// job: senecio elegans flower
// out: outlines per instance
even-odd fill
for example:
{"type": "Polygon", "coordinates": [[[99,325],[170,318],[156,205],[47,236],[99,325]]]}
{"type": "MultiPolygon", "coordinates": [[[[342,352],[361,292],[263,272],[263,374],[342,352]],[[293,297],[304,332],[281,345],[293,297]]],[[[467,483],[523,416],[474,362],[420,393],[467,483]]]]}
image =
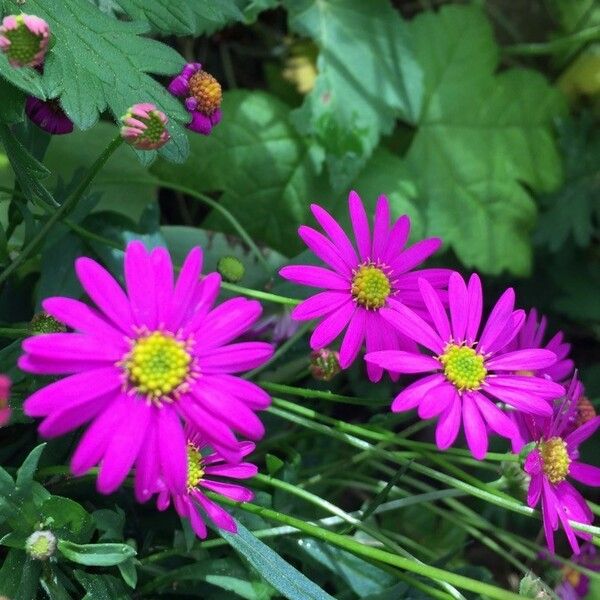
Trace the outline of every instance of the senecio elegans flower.
{"type": "Polygon", "coordinates": [[[170,135],[166,127],[168,120],[167,116],[152,103],[140,103],[132,106],[121,119],[123,125],[121,129],[121,135],[125,141],[137,149],[142,150],[155,150],[160,148],[169,141],[170,135]]]}
{"type": "MultiPolygon", "coordinates": [[[[390,349],[416,349],[413,343],[382,320],[381,314],[395,299],[418,310],[423,309],[417,286],[418,277],[426,278],[434,287],[445,287],[450,273],[447,269],[412,270],[435,252],[442,245],[439,238],[425,239],[405,249],[410,230],[410,219],[403,215],[390,227],[390,207],[386,196],[380,196],[376,206],[372,237],[364,204],[355,192],[349,194],[349,210],[356,243],[356,250],[336,220],[323,208],[314,204],[310,208],[326,235],[306,226],[299,227],[299,234],[308,247],[328,268],[306,265],[284,267],[280,272],[281,276],[298,284],[326,289],[301,303],[292,313],[292,317],[298,320],[322,319],[311,336],[310,345],[315,351],[327,347],[347,327],[340,349],[340,366],[344,369],[350,366],[358,354],[365,339],[367,351],[390,349]]],[[[378,381],[384,372],[380,366],[371,361],[366,367],[371,381],[378,381]]]]}
{"type": "Polygon", "coordinates": [[[6,54],[10,64],[15,67],[36,67],[43,63],[47,52],[50,32],[50,28],[45,20],[39,17],[22,13],[18,15],[11,15],[4,17],[0,30],[0,51],[6,54]]]}
{"type": "Polygon", "coordinates": [[[185,98],[185,106],[191,116],[191,120],[187,127],[194,132],[205,135],[209,135],[214,127],[221,121],[222,115],[221,107],[222,95],[221,85],[213,76],[203,70],[201,63],[188,63],[182,70],[180,74],[172,80],[167,89],[174,95],[185,98]]]}
{"type": "Polygon", "coordinates": [[[528,505],[534,507],[541,501],[542,515],[546,540],[550,551],[554,553],[554,533],[561,524],[572,548],[577,555],[580,551],[576,535],[585,540],[591,540],[591,534],[573,530],[568,520],[591,525],[593,521],[593,514],[581,494],[567,481],[567,476],[587,486],[600,486],[600,468],[579,461],[579,445],[593,435],[600,426],[600,417],[596,417],[573,430],[571,423],[581,389],[581,386],[574,377],[567,393],[566,401],[556,407],[551,418],[528,418],[530,437],[525,441],[534,442],[536,447],[525,458],[524,469],[531,477],[527,498],[528,505]]]}
{"type": "Polygon", "coordinates": [[[76,271],[82,287],[97,307],[91,307],[75,299],[60,297],[46,299],[42,306],[46,312],[76,331],[69,333],[53,333],[34,336],[23,341],[24,354],[19,361],[20,368],[31,373],[68,376],[35,392],[23,404],[26,415],[45,418],[38,429],[44,437],[58,436],[91,421],[71,460],[72,473],[80,475],[99,463],[98,490],[104,493],[114,492],[137,461],[136,476],[144,477],[139,461],[159,474],[174,493],[184,493],[187,479],[187,444],[181,419],[194,426],[220,455],[233,463],[243,458],[234,431],[254,440],[263,436],[264,428],[254,411],[266,407],[270,400],[267,394],[255,385],[231,374],[257,367],[272,355],[272,345],[261,342],[231,343],[248,330],[262,314],[259,302],[236,297],[212,308],[220,288],[220,276],[213,273],[199,280],[203,260],[200,248],[194,248],[187,256],[175,283],[170,256],[164,247],[148,252],[138,240],[127,245],[124,262],[126,293],[103,267],[87,257],[76,260],[76,271]]]}
{"type": "Polygon", "coordinates": [[[549,416],[553,410],[549,401],[564,394],[564,388],[559,384],[540,377],[517,375],[518,371],[536,370],[551,366],[556,360],[555,354],[545,349],[527,349],[508,352],[504,349],[517,334],[525,319],[524,310],[514,310],[514,292],[510,287],[498,300],[481,332],[482,292],[480,278],[473,273],[467,285],[459,273],[452,273],[448,285],[449,318],[440,296],[427,280],[419,279],[419,288],[433,326],[401,302],[393,301],[381,311],[382,317],[399,331],[430,351],[433,355],[394,350],[367,353],[366,360],[383,368],[402,373],[433,373],[408,386],[392,402],[392,411],[399,412],[418,407],[418,415],[424,419],[439,417],[436,433],[437,446],[444,450],[455,442],[462,421],[470,450],[476,458],[483,459],[487,453],[488,439],[486,424],[499,435],[513,440],[518,433],[512,420],[496,406],[495,401],[499,400],[523,412],[549,416]]]}
{"type": "MultiPolygon", "coordinates": [[[[229,480],[254,478],[258,470],[255,465],[247,462],[231,463],[218,453],[212,450],[201,435],[191,429],[187,429],[187,454],[188,464],[186,490],[178,494],[172,493],[160,478],[156,478],[154,492],[158,492],[157,503],[158,510],[167,510],[172,500],[176,510],[181,517],[189,519],[192,528],[198,537],[203,538],[207,537],[207,529],[202,517],[203,513],[220,528],[233,533],[237,532],[235,521],[227,511],[205,495],[204,490],[211,491],[238,502],[248,502],[254,498],[254,492],[229,480]]],[[[256,446],[251,442],[246,441],[237,443],[240,456],[245,457],[253,451],[256,446]]],[[[136,490],[136,495],[139,501],[145,501],[148,497],[143,490],[136,490]]]]}
{"type": "Polygon", "coordinates": [[[65,113],[57,99],[53,99],[44,101],[32,96],[26,98],[25,112],[29,119],[42,130],[53,135],[62,135],[71,133],[74,127],[73,123],[65,113]]]}
{"type": "Polygon", "coordinates": [[[524,324],[515,338],[506,348],[508,350],[515,350],[531,348],[544,348],[553,352],[556,356],[556,362],[548,367],[537,370],[524,373],[522,374],[550,377],[553,381],[562,382],[566,379],[573,373],[574,365],[573,361],[568,358],[571,346],[563,341],[564,336],[562,331],[558,331],[545,345],[543,342],[546,330],[547,320],[543,315],[538,321],[538,315],[536,310],[532,309],[528,314],[524,324]]]}

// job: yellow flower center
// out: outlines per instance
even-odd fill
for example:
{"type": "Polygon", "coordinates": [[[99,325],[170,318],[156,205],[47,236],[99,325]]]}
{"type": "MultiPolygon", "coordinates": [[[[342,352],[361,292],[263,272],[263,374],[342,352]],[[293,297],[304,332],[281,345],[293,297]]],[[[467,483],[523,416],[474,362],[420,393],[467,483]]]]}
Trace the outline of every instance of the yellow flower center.
{"type": "Polygon", "coordinates": [[[220,107],[222,99],[222,91],[221,86],[217,80],[211,75],[205,71],[200,70],[191,77],[189,83],[191,94],[198,102],[198,110],[204,114],[209,116],[220,107]]]}
{"type": "Polygon", "coordinates": [[[464,345],[448,344],[439,359],[443,366],[446,378],[459,390],[473,390],[478,389],[487,375],[487,371],[484,365],[484,359],[483,355],[477,353],[473,348],[464,345]]]}
{"type": "Polygon", "coordinates": [[[391,285],[388,277],[381,268],[371,264],[361,265],[355,273],[352,281],[351,292],[355,300],[361,305],[368,309],[376,310],[384,306],[387,299],[391,292],[391,285]]]}
{"type": "Polygon", "coordinates": [[[156,331],[136,340],[128,356],[124,362],[124,367],[131,385],[135,387],[138,392],[155,400],[175,392],[185,384],[190,372],[192,358],[186,347],[185,342],[178,340],[169,334],[156,331]]]}
{"type": "Polygon", "coordinates": [[[542,460],[544,472],[550,482],[554,484],[559,483],[565,479],[569,472],[569,467],[571,460],[568,454],[566,441],[559,437],[553,437],[538,444],[542,460]]]}
{"type": "Polygon", "coordinates": [[[188,466],[187,487],[188,490],[194,489],[200,482],[204,476],[204,471],[203,458],[200,452],[196,446],[188,442],[187,449],[188,466]]]}

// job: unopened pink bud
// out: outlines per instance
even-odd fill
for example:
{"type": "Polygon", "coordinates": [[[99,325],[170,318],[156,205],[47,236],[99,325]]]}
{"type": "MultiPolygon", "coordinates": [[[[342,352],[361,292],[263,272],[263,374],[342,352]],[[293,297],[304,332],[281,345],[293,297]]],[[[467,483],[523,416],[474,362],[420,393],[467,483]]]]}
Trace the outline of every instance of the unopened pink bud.
{"type": "Polygon", "coordinates": [[[23,14],[17,15],[10,15],[4,18],[0,27],[0,50],[7,55],[10,64],[15,67],[35,67],[41,65],[44,61],[48,46],[50,31],[48,23],[44,20],[34,15],[23,14]]]}
{"type": "Polygon", "coordinates": [[[141,150],[154,150],[160,148],[169,141],[170,136],[166,128],[168,121],[166,115],[153,104],[149,103],[134,104],[121,119],[123,125],[121,129],[121,135],[125,141],[134,147],[141,150]]]}

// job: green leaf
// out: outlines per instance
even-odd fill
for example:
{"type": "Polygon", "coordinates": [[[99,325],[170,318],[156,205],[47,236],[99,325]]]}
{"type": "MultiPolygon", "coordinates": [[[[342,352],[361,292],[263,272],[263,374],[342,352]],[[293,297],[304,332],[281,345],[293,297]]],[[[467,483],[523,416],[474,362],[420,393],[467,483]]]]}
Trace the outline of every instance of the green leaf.
{"type": "Polygon", "coordinates": [[[148,21],[154,30],[164,35],[197,35],[219,29],[234,19],[242,20],[243,16],[234,0],[222,0],[218,2],[208,2],[200,0],[153,0],[149,2],[145,0],[117,0],[117,2],[126,13],[135,20],[148,21]]]}
{"type": "MultiPolygon", "coordinates": [[[[144,24],[119,21],[103,13],[87,0],[28,0],[27,11],[45,19],[50,24],[55,44],[45,60],[43,80],[45,88],[52,91],[52,96],[59,95],[63,109],[79,128],[86,129],[97,123],[100,114],[108,108],[116,118],[124,114],[129,107],[140,101],[152,102],[171,117],[170,127],[173,140],[160,151],[171,159],[184,160],[187,154],[187,137],[182,126],[177,121],[184,122],[189,118],[181,103],[169,93],[164,86],[150,77],[148,73],[172,75],[178,72],[184,63],[183,58],[169,47],[157,41],[139,36],[147,30],[144,24]]],[[[19,7],[12,1],[16,11],[19,7]]]]}
{"type": "Polygon", "coordinates": [[[136,567],[133,558],[126,561],[118,564],[117,566],[122,577],[126,584],[133,589],[136,587],[138,578],[136,567]]]}
{"type": "Polygon", "coordinates": [[[125,514],[123,510],[116,506],[116,510],[103,509],[95,511],[92,514],[93,521],[97,529],[101,531],[100,541],[115,539],[121,539],[123,536],[123,530],[125,523],[125,514]]]}
{"type": "Polygon", "coordinates": [[[82,571],[73,571],[75,577],[85,590],[86,594],[81,600],[129,600],[131,597],[126,589],[120,581],[114,577],[106,575],[89,574],[82,571]]]}
{"type": "Polygon", "coordinates": [[[331,596],[284,560],[270,548],[262,542],[240,523],[236,521],[237,527],[237,534],[232,534],[220,529],[217,531],[240,555],[256,569],[264,579],[289,600],[334,600],[331,596]]]}
{"type": "Polygon", "coordinates": [[[23,93],[15,87],[6,81],[0,78],[0,98],[2,98],[2,102],[0,102],[0,121],[7,123],[12,123],[22,120],[23,116],[23,109],[25,101],[25,97],[23,93]]]}
{"type": "Polygon", "coordinates": [[[47,443],[42,443],[34,448],[29,454],[20,467],[17,472],[16,483],[18,489],[21,490],[27,489],[32,483],[39,461],[41,455],[47,443]]]}
{"type": "Polygon", "coordinates": [[[540,216],[536,237],[537,241],[555,252],[562,248],[571,235],[578,246],[587,246],[592,238],[600,232],[600,203],[598,199],[600,195],[600,133],[594,126],[593,118],[588,114],[582,116],[579,120],[569,119],[561,123],[559,140],[566,174],[564,185],[555,193],[540,199],[542,207],[546,209],[540,216]]]}
{"type": "MultiPolygon", "coordinates": [[[[233,91],[224,95],[223,110],[228,116],[208,137],[196,136],[192,138],[192,156],[186,165],[173,166],[160,162],[152,168],[161,178],[201,191],[222,191],[221,202],[238,220],[253,238],[289,256],[301,251],[302,245],[296,234],[297,226],[308,218],[309,211],[308,199],[325,197],[326,184],[323,176],[318,173],[320,161],[315,154],[316,149],[306,143],[289,123],[289,108],[271,95],[260,92],[233,91]]],[[[211,215],[205,224],[208,229],[231,231],[222,218],[211,215]]]]}
{"type": "Polygon", "coordinates": [[[49,192],[39,180],[45,178],[49,175],[48,169],[37,160],[25,147],[21,142],[6,125],[0,123],[0,141],[4,147],[7,157],[25,196],[29,198],[38,198],[49,205],[56,206],[56,203],[49,192]]]}
{"type": "Polygon", "coordinates": [[[380,135],[390,133],[398,116],[412,123],[417,120],[423,92],[421,70],[414,57],[409,29],[388,0],[286,0],[285,4],[288,9],[290,29],[301,35],[312,38],[320,49],[317,65],[318,73],[314,88],[307,97],[302,107],[294,115],[294,120],[301,132],[314,135],[326,151],[332,183],[337,190],[346,186],[364,165],[378,143],[380,135]]]}
{"type": "Polygon", "coordinates": [[[86,544],[78,544],[60,539],[57,545],[59,551],[68,559],[76,563],[88,566],[115,566],[135,556],[136,552],[132,547],[126,544],[112,543],[86,544]]]}
{"type": "Polygon", "coordinates": [[[495,75],[498,64],[498,48],[493,38],[491,27],[482,11],[474,7],[447,6],[435,13],[422,13],[411,24],[418,59],[425,72],[425,95],[417,132],[407,155],[408,166],[418,175],[418,192],[428,203],[428,233],[441,236],[455,251],[464,264],[493,274],[506,270],[518,275],[528,274],[531,263],[530,234],[536,214],[534,203],[522,184],[540,191],[550,191],[560,185],[561,167],[551,131],[551,121],[563,111],[562,97],[537,73],[520,69],[511,69],[495,75]]]}
{"type": "MultiPolygon", "coordinates": [[[[0,84],[5,85],[3,81],[7,81],[24,92],[38,97],[44,99],[46,97],[42,83],[42,79],[40,74],[35,69],[27,67],[21,68],[14,67],[9,64],[7,56],[0,51],[0,84]]],[[[15,12],[21,12],[20,9],[15,12]]],[[[3,100],[5,96],[1,96],[3,100]]]]}
{"type": "Polygon", "coordinates": [[[91,537],[93,530],[93,523],[90,515],[80,504],[69,498],[58,496],[51,496],[41,506],[40,512],[48,527],[54,532],[56,536],[62,539],[78,543],[82,543],[88,541],[91,537]]]}

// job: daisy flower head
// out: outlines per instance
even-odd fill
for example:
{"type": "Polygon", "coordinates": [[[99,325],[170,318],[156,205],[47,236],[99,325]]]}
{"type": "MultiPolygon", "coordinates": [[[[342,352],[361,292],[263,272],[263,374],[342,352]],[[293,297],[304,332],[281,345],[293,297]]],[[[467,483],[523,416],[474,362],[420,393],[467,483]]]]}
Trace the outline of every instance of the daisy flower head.
{"type": "Polygon", "coordinates": [[[580,551],[577,535],[585,540],[591,540],[590,534],[573,530],[569,521],[587,524],[592,524],[593,514],[582,496],[567,479],[569,477],[585,485],[596,487],[600,486],[600,468],[579,461],[579,446],[596,432],[600,424],[600,417],[595,417],[576,429],[571,428],[572,414],[576,407],[581,387],[574,377],[564,401],[556,405],[551,418],[533,418],[528,420],[530,436],[527,441],[535,444],[525,459],[524,469],[531,477],[527,498],[528,505],[533,508],[541,502],[542,517],[547,545],[550,551],[554,553],[554,533],[561,525],[574,552],[579,555],[580,551]]]}
{"type": "MultiPolygon", "coordinates": [[[[442,288],[447,284],[450,271],[446,269],[413,270],[434,253],[441,245],[440,238],[427,238],[405,249],[410,231],[410,219],[403,215],[390,226],[390,205],[386,196],[380,196],[376,206],[372,233],[364,206],[358,194],[351,192],[349,196],[349,210],[355,241],[355,247],[338,222],[323,208],[315,204],[311,206],[312,213],[325,234],[306,226],[299,227],[299,235],[311,251],[325,263],[326,267],[305,265],[285,266],[280,272],[281,276],[295,283],[325,290],[310,297],[293,310],[292,317],[297,320],[321,319],[309,341],[314,351],[328,346],[346,329],[340,349],[340,367],[345,370],[353,363],[365,341],[367,351],[415,348],[414,344],[405,336],[392,328],[382,319],[381,314],[394,299],[422,311],[422,303],[417,285],[418,278],[425,278],[433,287],[442,288]]],[[[370,381],[378,381],[384,372],[380,366],[372,362],[366,365],[370,381]]]]}
{"type": "Polygon", "coordinates": [[[190,130],[203,135],[209,135],[214,127],[221,121],[222,115],[221,107],[222,97],[222,89],[220,83],[210,74],[202,69],[202,63],[189,63],[184,66],[180,74],[173,79],[168,87],[169,92],[176,96],[185,98],[185,106],[191,117],[191,121],[187,126],[190,130]]]}
{"type": "MultiPolygon", "coordinates": [[[[589,576],[578,569],[565,565],[562,570],[562,580],[555,589],[556,593],[561,600],[581,600],[585,599],[590,591],[590,580],[589,576]]],[[[600,557],[594,545],[587,542],[581,545],[580,553],[571,557],[571,561],[580,566],[595,572],[600,572],[600,557]]]]}
{"type": "Polygon", "coordinates": [[[436,429],[436,443],[440,449],[446,449],[454,443],[462,422],[468,445],[474,457],[482,460],[487,453],[488,443],[487,427],[502,436],[511,439],[517,435],[516,425],[495,403],[501,401],[523,412],[550,416],[552,409],[549,401],[564,394],[564,388],[559,384],[540,377],[517,375],[516,371],[537,370],[551,366],[556,360],[554,353],[545,349],[528,349],[507,351],[506,347],[517,334],[525,319],[524,310],[514,310],[515,292],[510,288],[500,297],[481,330],[483,298],[480,278],[474,273],[467,285],[461,275],[453,272],[448,283],[448,312],[443,304],[439,294],[426,279],[418,279],[419,288],[432,325],[405,304],[395,301],[381,311],[381,316],[400,332],[426,349],[428,354],[402,350],[387,350],[368,353],[365,358],[369,362],[390,370],[408,374],[428,374],[405,388],[392,402],[392,411],[401,412],[417,407],[421,419],[439,417],[436,429]]]}
{"type": "MultiPolygon", "coordinates": [[[[182,517],[188,519],[196,535],[202,539],[207,537],[207,529],[203,518],[204,514],[221,529],[233,533],[237,531],[236,523],[229,513],[206,495],[206,491],[213,492],[238,502],[250,502],[254,497],[254,492],[230,480],[250,479],[259,472],[255,465],[247,462],[231,463],[217,452],[213,451],[201,435],[188,428],[187,432],[187,457],[188,463],[186,488],[182,493],[174,494],[160,478],[156,479],[157,507],[160,511],[168,509],[172,500],[177,513],[182,517]]],[[[251,453],[255,447],[254,443],[247,441],[238,443],[239,454],[244,457],[251,453]]],[[[139,501],[145,501],[148,497],[141,491],[135,491],[139,501]]]]}
{"type": "Polygon", "coordinates": [[[213,308],[220,288],[220,275],[213,273],[200,279],[202,256],[201,248],[194,248],[187,257],[175,282],[170,254],[162,246],[148,252],[138,240],[127,245],[124,261],[125,291],[101,265],[86,257],[77,259],[75,267],[80,283],[95,307],[71,298],[55,297],[44,300],[43,310],[75,331],[37,335],[24,340],[19,368],[35,374],[67,376],[38,390],[24,402],[25,414],[44,418],[38,430],[45,437],[59,436],[91,421],[70,461],[73,474],[80,475],[99,463],[98,490],[106,494],[116,490],[134,464],[138,464],[135,475],[147,479],[144,469],[159,473],[171,490],[184,492],[187,478],[187,447],[182,420],[192,424],[222,456],[233,463],[243,458],[234,431],[254,440],[260,438],[265,431],[254,411],[266,408],[271,400],[263,390],[233,374],[258,367],[273,354],[271,344],[252,341],[237,343],[233,340],[251,328],[262,312],[258,302],[235,297],[213,308]]]}
{"type": "Polygon", "coordinates": [[[573,361],[568,358],[571,346],[563,341],[564,335],[562,331],[557,332],[550,340],[544,343],[544,339],[547,326],[546,316],[539,318],[536,310],[532,308],[529,312],[523,325],[514,339],[508,346],[506,350],[517,350],[531,348],[544,348],[556,354],[556,362],[551,366],[537,370],[530,370],[522,372],[523,375],[535,375],[541,377],[546,376],[557,382],[564,382],[573,373],[574,365],[573,361]]]}

